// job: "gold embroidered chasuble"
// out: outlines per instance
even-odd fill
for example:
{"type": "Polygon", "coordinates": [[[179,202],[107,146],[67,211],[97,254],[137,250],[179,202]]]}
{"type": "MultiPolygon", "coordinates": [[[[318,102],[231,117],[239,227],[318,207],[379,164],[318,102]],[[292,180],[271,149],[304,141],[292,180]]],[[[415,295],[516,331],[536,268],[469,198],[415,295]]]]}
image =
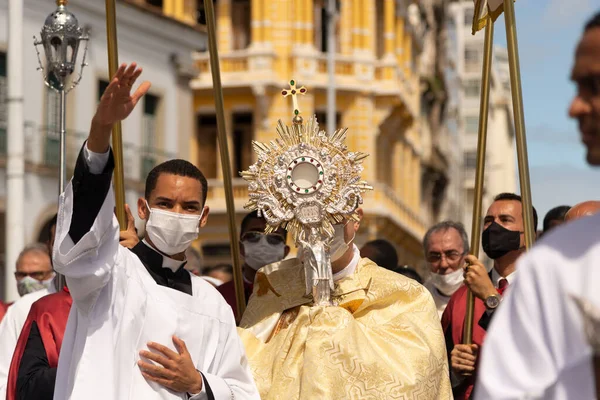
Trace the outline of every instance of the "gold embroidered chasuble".
{"type": "Polygon", "coordinates": [[[434,301],[426,289],[414,280],[379,267],[368,259],[360,260],[355,273],[336,282],[332,299],[340,305],[336,307],[309,307],[312,299],[305,295],[305,274],[302,264],[295,258],[264,267],[257,274],[254,291],[240,325],[239,332],[244,344],[255,380],[263,400],[324,399],[452,399],[444,337],[434,301]]]}

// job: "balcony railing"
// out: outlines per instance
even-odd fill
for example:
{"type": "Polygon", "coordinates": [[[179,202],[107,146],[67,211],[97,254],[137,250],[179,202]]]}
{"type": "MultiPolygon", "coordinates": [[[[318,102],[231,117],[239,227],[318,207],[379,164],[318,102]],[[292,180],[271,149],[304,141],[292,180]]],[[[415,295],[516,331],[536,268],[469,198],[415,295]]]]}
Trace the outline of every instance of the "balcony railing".
{"type": "MultiPolygon", "coordinates": [[[[27,167],[44,170],[53,173],[57,173],[60,160],[60,143],[59,132],[55,127],[38,126],[28,121],[24,126],[25,140],[25,160],[27,167]]],[[[130,143],[123,142],[123,157],[125,178],[138,182],[143,182],[151,168],[160,163],[176,157],[177,155],[155,148],[145,147],[130,143]]],[[[82,145],[87,138],[88,133],[71,130],[67,130],[66,138],[67,168],[73,169],[82,145]]],[[[7,156],[6,147],[6,132],[4,121],[0,121],[0,161],[5,161],[7,156]]]]}

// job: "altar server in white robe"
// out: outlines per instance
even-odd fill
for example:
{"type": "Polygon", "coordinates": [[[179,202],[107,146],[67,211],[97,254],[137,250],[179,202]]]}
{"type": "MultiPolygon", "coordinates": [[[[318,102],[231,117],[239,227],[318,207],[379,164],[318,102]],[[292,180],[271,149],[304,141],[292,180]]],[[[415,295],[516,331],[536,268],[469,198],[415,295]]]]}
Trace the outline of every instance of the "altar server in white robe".
{"type": "MultiPolygon", "coordinates": [[[[497,399],[596,399],[598,395],[600,367],[600,216],[596,214],[561,226],[544,236],[528,254],[523,257],[518,267],[519,275],[496,313],[489,329],[483,350],[475,397],[482,400],[497,399]]],[[[583,142],[587,148],[587,162],[592,165],[600,166],[600,12],[587,25],[576,52],[572,78],[577,86],[577,93],[571,105],[570,116],[578,120],[583,142]]]]}
{"type": "Polygon", "coordinates": [[[212,285],[184,270],[185,251],[198,236],[198,230],[206,224],[209,209],[205,204],[207,193],[206,179],[196,167],[184,160],[170,160],[154,168],[147,177],[145,196],[138,200],[138,215],[146,221],[146,237],[131,250],[119,246],[119,225],[113,213],[115,205],[111,182],[114,165],[109,145],[111,127],[115,122],[126,118],[151,85],[144,81],[132,96],[129,91],[142,71],[134,64],[121,66],[103,95],[92,123],[89,136],[78,158],[73,178],[60,199],[56,240],[53,251],[54,267],[65,276],[73,301],[60,354],[54,398],[58,400],[71,399],[103,400],[142,399],[259,399],[236,327],[231,309],[212,285]]]}

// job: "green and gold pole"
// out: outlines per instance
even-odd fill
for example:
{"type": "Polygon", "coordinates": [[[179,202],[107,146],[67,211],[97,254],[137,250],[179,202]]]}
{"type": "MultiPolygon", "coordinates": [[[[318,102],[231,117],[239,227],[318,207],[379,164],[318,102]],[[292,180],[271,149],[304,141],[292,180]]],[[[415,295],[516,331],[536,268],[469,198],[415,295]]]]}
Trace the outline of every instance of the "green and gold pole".
{"type": "Polygon", "coordinates": [[[235,208],[232,183],[232,176],[225,122],[223,97],[218,54],[215,21],[214,9],[212,0],[204,0],[206,17],[211,70],[213,81],[213,91],[217,120],[218,139],[223,177],[226,205],[229,227],[229,236],[233,261],[233,276],[236,298],[237,311],[236,320],[240,321],[246,307],[244,290],[241,267],[239,246],[235,216],[235,208]]]}
{"type": "MultiPolygon", "coordinates": [[[[124,178],[123,159],[121,122],[117,122],[113,127],[112,132],[112,149],[115,163],[113,184],[115,195],[116,214],[121,230],[127,230],[127,219],[125,211],[125,199],[124,178]]],[[[115,0],[105,0],[106,14],[107,40],[109,72],[110,80],[114,77],[118,68],[118,49],[117,38],[116,15],[116,7],[115,0]]]]}
{"type": "MultiPolygon", "coordinates": [[[[481,225],[482,205],[485,165],[489,104],[490,81],[494,27],[492,19],[488,17],[485,29],[484,54],[482,73],[482,77],[480,103],[480,113],[478,129],[477,155],[475,181],[472,225],[471,236],[471,251],[475,258],[479,256],[479,246],[481,234],[481,225]]],[[[474,297],[472,292],[468,289],[465,319],[463,330],[463,344],[472,344],[472,338],[474,319],[474,297]]]]}
{"type": "Polygon", "coordinates": [[[521,80],[516,27],[516,21],[513,0],[504,0],[504,6],[510,77],[516,140],[517,154],[524,223],[525,241],[525,245],[528,250],[532,246],[535,239],[535,230],[533,224],[533,212],[530,185],[524,114],[523,105],[521,80]]]}

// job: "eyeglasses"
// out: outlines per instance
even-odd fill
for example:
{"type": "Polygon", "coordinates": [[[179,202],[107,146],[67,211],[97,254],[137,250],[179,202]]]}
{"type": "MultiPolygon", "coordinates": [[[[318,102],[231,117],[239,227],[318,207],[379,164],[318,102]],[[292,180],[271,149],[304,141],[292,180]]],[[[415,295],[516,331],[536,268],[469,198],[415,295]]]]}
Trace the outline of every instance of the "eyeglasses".
{"type": "Polygon", "coordinates": [[[18,272],[18,271],[14,273],[17,280],[20,280],[28,276],[32,277],[32,278],[40,281],[44,279],[47,275],[51,273],[51,271],[36,271],[28,273],[24,272],[18,272]]]}
{"type": "Polygon", "coordinates": [[[275,233],[266,234],[259,232],[254,231],[250,231],[243,234],[241,238],[242,241],[246,241],[250,243],[258,243],[262,237],[266,237],[267,242],[272,245],[276,245],[285,244],[285,239],[282,235],[275,233]]]}
{"type": "Polygon", "coordinates": [[[433,263],[441,261],[442,257],[445,257],[448,262],[455,262],[459,260],[464,254],[465,253],[460,253],[456,251],[448,251],[443,253],[433,252],[428,253],[426,258],[428,262],[433,263]]]}

